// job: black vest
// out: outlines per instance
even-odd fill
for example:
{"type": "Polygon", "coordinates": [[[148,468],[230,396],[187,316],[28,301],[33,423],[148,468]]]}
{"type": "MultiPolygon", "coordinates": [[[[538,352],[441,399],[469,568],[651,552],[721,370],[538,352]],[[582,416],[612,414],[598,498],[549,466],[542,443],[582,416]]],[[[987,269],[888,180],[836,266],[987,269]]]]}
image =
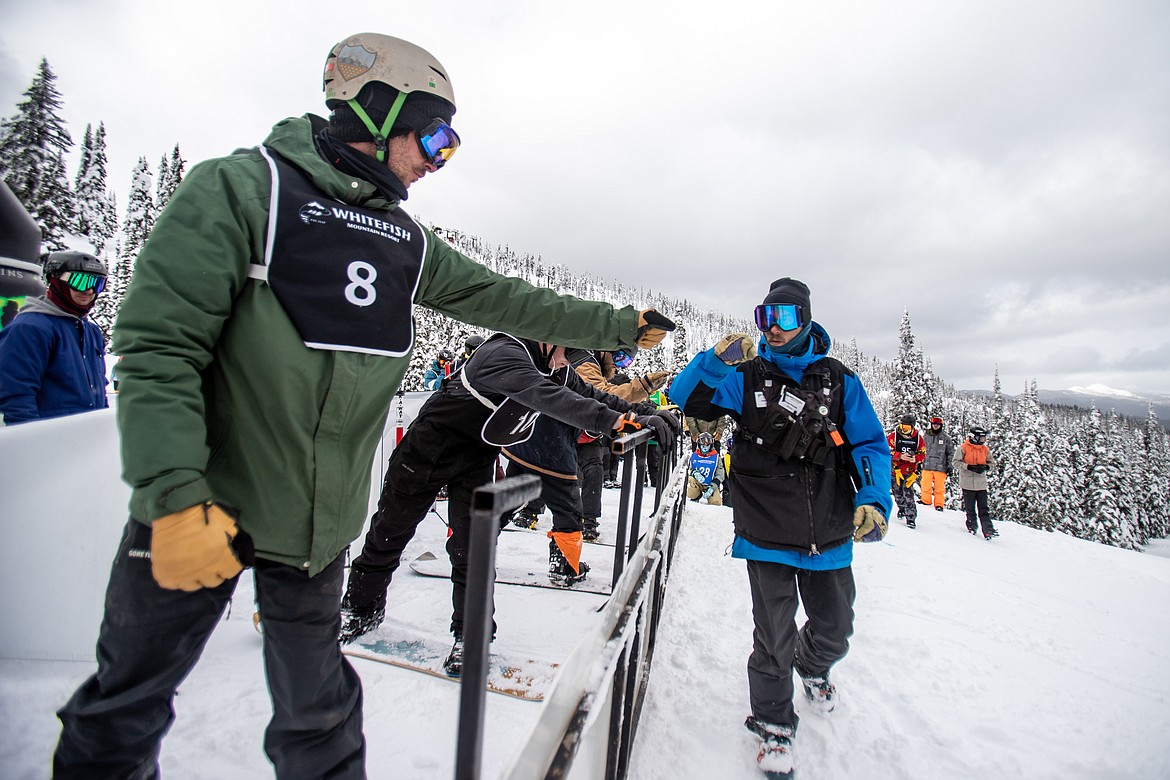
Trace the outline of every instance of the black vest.
{"type": "Polygon", "coordinates": [[[846,440],[837,446],[832,435],[844,427],[843,382],[848,369],[836,359],[824,358],[805,368],[803,383],[797,383],[764,359],[758,357],[739,366],[745,384],[742,411],[732,451],[733,515],[736,534],[759,546],[816,553],[845,543],[852,535],[853,498],[856,492],[851,474],[851,448],[846,440]],[[819,432],[775,424],[788,414],[797,417],[814,413],[823,420],[819,432]],[[796,448],[787,454],[795,438],[796,448]]]}
{"type": "Polygon", "coordinates": [[[263,146],[259,151],[269,160],[272,176],[269,225],[264,266],[251,268],[248,275],[267,281],[307,347],[399,357],[409,354],[414,338],[412,305],[421,275],[427,240],[425,233],[401,208],[388,211],[351,206],[324,196],[306,175],[263,146]]]}

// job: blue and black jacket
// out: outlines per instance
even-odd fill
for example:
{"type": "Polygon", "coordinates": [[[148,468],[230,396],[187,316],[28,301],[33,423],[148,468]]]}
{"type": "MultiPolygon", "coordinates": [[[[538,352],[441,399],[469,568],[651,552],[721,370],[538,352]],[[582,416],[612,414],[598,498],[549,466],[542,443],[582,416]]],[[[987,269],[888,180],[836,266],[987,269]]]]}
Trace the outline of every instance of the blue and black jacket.
{"type": "Polygon", "coordinates": [[[698,354],[674,380],[667,394],[687,415],[711,420],[727,413],[739,424],[732,451],[733,513],[736,536],[732,554],[737,557],[778,562],[802,568],[822,570],[847,567],[852,561],[852,517],[856,507],[871,503],[888,517],[891,507],[888,480],[890,457],[884,431],[861,382],[845,366],[827,356],[831,341],[826,331],[814,321],[806,347],[796,355],[773,352],[761,336],[757,359],[729,367],[710,350],[698,354]],[[763,382],[772,377],[797,389],[812,364],[830,367],[831,386],[830,417],[845,441],[818,465],[808,458],[784,458],[762,446],[752,427],[759,424],[763,382]]]}
{"type": "Polygon", "coordinates": [[[80,318],[63,312],[43,297],[29,300],[19,314],[0,333],[0,411],[6,425],[75,414],[108,407],[104,356],[106,343],[100,329],[86,318],[80,318]]]}

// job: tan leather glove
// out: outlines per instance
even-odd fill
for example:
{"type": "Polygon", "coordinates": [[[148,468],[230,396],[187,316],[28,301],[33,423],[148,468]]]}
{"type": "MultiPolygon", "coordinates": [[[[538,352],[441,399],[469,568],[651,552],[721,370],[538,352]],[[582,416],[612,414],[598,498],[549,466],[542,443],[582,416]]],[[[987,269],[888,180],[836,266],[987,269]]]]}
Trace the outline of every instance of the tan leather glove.
{"type": "Polygon", "coordinates": [[[729,365],[736,365],[755,358],[757,354],[756,343],[748,335],[741,333],[733,333],[724,337],[715,345],[714,350],[716,356],[725,363],[729,365]]]}
{"type": "Polygon", "coordinates": [[[640,383],[647,395],[653,394],[657,390],[664,386],[669,378],[669,372],[653,372],[638,378],[640,383]]]}
{"type": "Polygon", "coordinates": [[[670,319],[653,309],[646,309],[639,312],[635,342],[639,349],[648,350],[658,345],[664,338],[667,332],[676,330],[676,324],[670,319]]]}
{"type": "Polygon", "coordinates": [[[233,517],[220,506],[209,501],[155,520],[152,525],[151,552],[152,574],[161,587],[174,590],[193,591],[206,587],[214,587],[239,574],[245,564],[252,565],[254,557],[250,537],[239,529],[233,517]]]}
{"type": "Polygon", "coordinates": [[[916,480],[918,475],[917,472],[912,472],[911,474],[907,475],[905,479],[903,484],[905,488],[910,488],[916,480]]]}
{"type": "Polygon", "coordinates": [[[857,507],[854,514],[853,523],[855,527],[854,541],[866,543],[881,541],[887,533],[888,527],[886,518],[877,507],[868,504],[857,507]]]}

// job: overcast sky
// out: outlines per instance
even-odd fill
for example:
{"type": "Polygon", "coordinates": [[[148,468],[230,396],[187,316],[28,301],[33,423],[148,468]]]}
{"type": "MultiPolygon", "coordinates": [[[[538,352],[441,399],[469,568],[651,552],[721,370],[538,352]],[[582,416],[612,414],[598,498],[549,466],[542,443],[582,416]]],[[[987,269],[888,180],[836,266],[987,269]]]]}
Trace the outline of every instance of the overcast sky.
{"type": "Polygon", "coordinates": [[[963,389],[990,388],[997,363],[1005,392],[1016,394],[1034,377],[1045,390],[1100,383],[1133,391],[1170,391],[1170,4],[1163,0],[976,0],[635,2],[629,0],[411,3],[207,0],[183,5],[152,0],[0,0],[0,115],[10,116],[44,56],[56,73],[70,131],[79,143],[87,123],[107,124],[111,185],[124,207],[133,163],[144,155],[153,169],[177,141],[189,164],[259,142],[281,117],[324,111],[320,69],[333,42],[366,29],[408,39],[430,50],[449,70],[459,106],[454,123],[464,142],[450,166],[414,185],[407,206],[419,218],[587,272],[747,316],[777,276],[795,276],[811,284],[814,315],[838,341],[856,337],[863,352],[891,360],[906,306],[918,341],[941,377],[963,389]]]}

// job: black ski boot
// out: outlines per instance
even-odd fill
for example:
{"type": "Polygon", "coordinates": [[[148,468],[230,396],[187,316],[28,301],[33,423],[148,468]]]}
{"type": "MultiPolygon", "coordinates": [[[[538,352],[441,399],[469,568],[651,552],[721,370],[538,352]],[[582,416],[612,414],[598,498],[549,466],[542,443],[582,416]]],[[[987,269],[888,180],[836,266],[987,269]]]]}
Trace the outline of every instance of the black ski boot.
{"type": "Polygon", "coordinates": [[[553,539],[550,543],[549,566],[549,579],[551,584],[561,587],[569,587],[585,579],[590,567],[583,561],[579,561],[579,570],[575,572],[553,539]]]}
{"type": "Polygon", "coordinates": [[[599,539],[600,535],[599,523],[598,518],[590,517],[583,517],[581,521],[582,529],[582,540],[585,542],[595,542],[599,539]]]}
{"type": "Polygon", "coordinates": [[[443,663],[443,669],[448,676],[454,678],[460,678],[462,673],[462,666],[464,643],[463,637],[456,634],[452,649],[443,663]]]}
{"type": "Polygon", "coordinates": [[[380,626],[385,617],[385,602],[379,602],[355,609],[349,602],[348,593],[341,606],[341,620],[342,624],[338,640],[342,644],[348,644],[380,626]]]}
{"type": "Polygon", "coordinates": [[[757,758],[759,766],[769,780],[791,780],[795,777],[792,745],[795,735],[794,727],[763,722],[750,715],[744,724],[747,729],[762,739],[757,758]]]}
{"type": "Polygon", "coordinates": [[[801,678],[805,695],[814,709],[823,714],[827,714],[833,711],[836,705],[836,687],[829,681],[827,675],[812,675],[801,678]]]}
{"type": "Polygon", "coordinates": [[[511,520],[514,525],[526,529],[536,529],[538,522],[538,515],[534,512],[526,507],[522,507],[515,512],[511,520]]]}

